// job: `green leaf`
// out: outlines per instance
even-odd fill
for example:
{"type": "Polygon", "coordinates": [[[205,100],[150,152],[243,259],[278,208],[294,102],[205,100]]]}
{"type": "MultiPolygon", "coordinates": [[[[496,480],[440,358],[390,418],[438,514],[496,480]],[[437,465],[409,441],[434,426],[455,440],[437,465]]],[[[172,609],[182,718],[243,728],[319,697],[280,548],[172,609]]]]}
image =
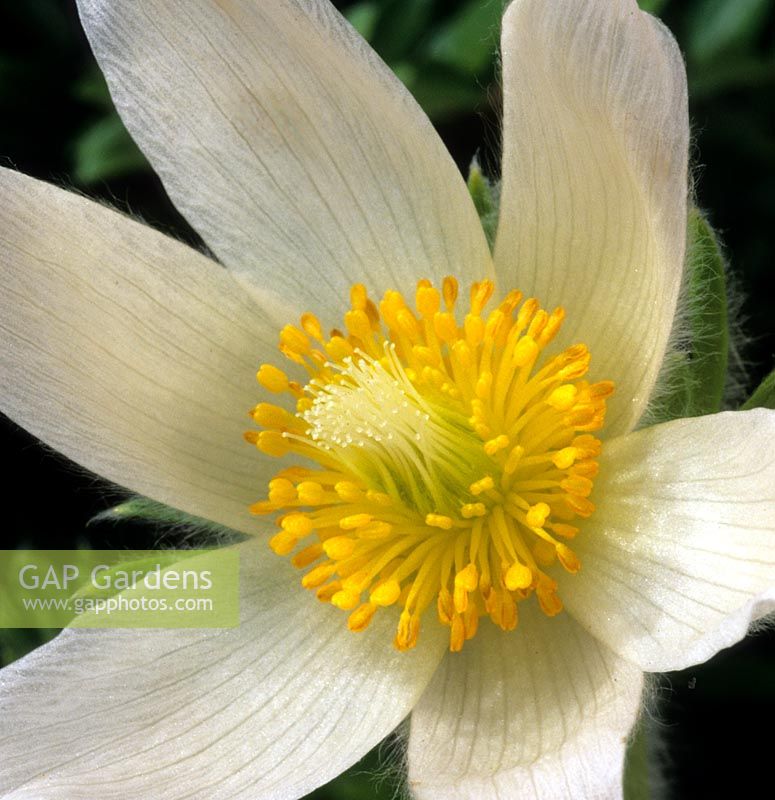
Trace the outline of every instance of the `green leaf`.
{"type": "Polygon", "coordinates": [[[492,250],[494,244],[498,221],[499,201],[498,185],[493,183],[484,175],[476,158],[474,158],[471,164],[467,183],[469,191],[477,211],[489,245],[492,250]]]}
{"type": "Polygon", "coordinates": [[[686,279],[688,338],[685,348],[667,354],[660,381],[657,398],[648,416],[649,424],[714,413],[721,409],[727,374],[729,343],[727,311],[727,293],[723,255],[712,229],[697,209],[691,209],[688,216],[687,239],[686,279]]]}
{"type": "Polygon", "coordinates": [[[447,22],[443,24],[430,42],[429,53],[434,60],[469,73],[479,73],[491,65],[497,50],[503,4],[500,0],[475,0],[465,6],[447,22]]]}
{"type": "Polygon", "coordinates": [[[355,4],[346,9],[343,13],[346,18],[350,23],[367,41],[371,41],[379,19],[380,13],[379,3],[367,0],[355,4]]]}
{"type": "Polygon", "coordinates": [[[391,65],[396,75],[401,79],[430,118],[435,121],[463,112],[468,112],[483,99],[483,91],[473,78],[464,75],[444,65],[428,63],[418,66],[413,63],[402,62],[391,65]]]}
{"type": "Polygon", "coordinates": [[[645,11],[654,15],[660,14],[667,4],[668,0],[638,0],[638,4],[641,10],[645,11]]]}
{"type": "Polygon", "coordinates": [[[760,408],[775,409],[775,370],[772,371],[761,383],[751,396],[742,407],[743,410],[749,410],[755,408],[760,408]]]}
{"type": "Polygon", "coordinates": [[[193,516],[153,500],[138,496],[104,511],[92,518],[92,522],[107,521],[138,520],[170,526],[222,533],[226,530],[217,524],[205,519],[193,516]]]}
{"type": "Polygon", "coordinates": [[[690,26],[687,49],[691,60],[703,63],[709,63],[718,59],[723,53],[738,49],[742,49],[756,38],[766,23],[771,0],[703,0],[695,5],[694,12],[690,17],[690,26]]]}
{"type": "Polygon", "coordinates": [[[431,26],[434,9],[434,0],[387,0],[380,4],[381,12],[373,33],[372,44],[383,59],[392,65],[394,61],[403,60],[416,48],[431,26]]]}
{"type": "Polygon", "coordinates": [[[689,300],[689,316],[691,339],[690,371],[692,382],[689,415],[693,416],[714,413],[721,409],[727,372],[729,343],[726,280],[723,253],[711,227],[699,211],[694,208],[689,212],[687,261],[689,300]]]}
{"type": "Polygon", "coordinates": [[[641,719],[637,725],[633,736],[629,743],[626,754],[623,784],[624,794],[624,800],[648,800],[651,796],[649,761],[648,732],[647,719],[641,719]]]}
{"type": "Polygon", "coordinates": [[[122,176],[150,168],[145,158],[127,132],[117,114],[113,113],[97,122],[80,135],[75,144],[75,159],[74,176],[77,182],[85,185],[122,176]]]}

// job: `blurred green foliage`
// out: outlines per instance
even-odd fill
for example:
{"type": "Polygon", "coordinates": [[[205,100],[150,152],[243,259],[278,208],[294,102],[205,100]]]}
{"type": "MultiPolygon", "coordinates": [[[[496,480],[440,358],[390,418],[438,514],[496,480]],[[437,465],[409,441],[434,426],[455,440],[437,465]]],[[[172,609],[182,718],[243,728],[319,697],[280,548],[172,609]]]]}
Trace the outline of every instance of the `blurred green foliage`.
{"type": "MultiPolygon", "coordinates": [[[[733,281],[749,298],[743,308],[753,340],[747,351],[752,386],[772,370],[774,346],[770,284],[772,243],[767,241],[775,192],[775,4],[770,0],[640,0],[641,8],[660,15],[679,41],[687,62],[692,117],[696,138],[694,155],[699,179],[697,203],[725,233],[726,252],[735,270],[733,281]]],[[[159,185],[147,162],[124,129],[81,32],[73,0],[0,0],[0,161],[41,177],[67,183],[102,198],[138,207],[150,220],[183,236],[194,237],[174,211],[160,200],[159,185]]],[[[410,89],[439,129],[460,164],[466,166],[480,145],[492,137],[499,103],[497,48],[503,0],[363,0],[335,3],[410,89]]],[[[720,403],[719,365],[709,353],[719,349],[720,321],[726,312],[725,273],[701,217],[693,221],[692,235],[704,241],[706,258],[693,264],[689,276],[716,283],[716,305],[705,305],[694,315],[698,346],[709,351],[694,361],[704,369],[686,384],[704,387],[701,396],[686,394],[680,412],[706,413],[720,403]]],[[[381,761],[373,752],[357,767],[311,796],[315,800],[388,800],[394,796],[395,782],[368,778],[381,761]]],[[[742,673],[725,672],[716,664],[703,668],[716,692],[773,693],[770,664],[753,654],[742,673]]],[[[47,631],[0,631],[0,662],[10,662],[54,633],[47,631]]],[[[481,212],[486,213],[491,200],[487,178],[479,172],[471,186],[481,212]]],[[[775,372],[748,404],[775,406],[775,372]]],[[[646,769],[646,743],[639,737],[629,760],[633,770],[646,769]]],[[[497,146],[484,151],[482,161],[491,177],[497,176],[497,146]]],[[[62,535],[61,547],[73,547],[83,534],[75,527],[62,535]]],[[[635,773],[629,774],[632,787],[643,786],[635,773]]]]}

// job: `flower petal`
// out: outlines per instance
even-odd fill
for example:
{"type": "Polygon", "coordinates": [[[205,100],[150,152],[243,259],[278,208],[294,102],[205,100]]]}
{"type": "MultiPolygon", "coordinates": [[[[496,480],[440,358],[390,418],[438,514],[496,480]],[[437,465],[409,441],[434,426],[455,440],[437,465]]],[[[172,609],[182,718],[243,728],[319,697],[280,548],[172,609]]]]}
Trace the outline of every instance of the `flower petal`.
{"type": "Polygon", "coordinates": [[[419,800],[496,800],[515,797],[526,800],[620,797],[625,742],[640,705],[643,673],[633,665],[623,661],[589,635],[567,614],[549,619],[526,603],[516,633],[504,633],[488,622],[460,654],[446,659],[412,714],[408,759],[410,783],[419,800]]]}
{"type": "Polygon", "coordinates": [[[615,380],[618,391],[609,408],[607,430],[619,434],[631,429],[642,414],[656,380],[675,314],[685,248],[688,135],[686,77],[677,44],[657,20],[638,11],[635,0],[514,0],[504,17],[502,46],[504,66],[504,145],[502,202],[495,257],[499,279],[535,293],[544,305],[560,304],[569,312],[561,341],[566,345],[582,340],[591,348],[593,377],[615,380]]]}
{"type": "Polygon", "coordinates": [[[566,608],[593,634],[622,656],[636,662],[648,671],[678,670],[703,661],[744,637],[751,621],[775,610],[775,411],[761,409],[673,421],[607,443],[595,489],[598,507],[573,546],[583,563],[582,571],[560,587],[566,608]]]}
{"type": "Polygon", "coordinates": [[[408,713],[429,680],[443,652],[443,637],[424,636],[423,646],[406,655],[392,649],[392,614],[378,614],[368,632],[351,634],[339,610],[319,603],[300,587],[287,563],[261,558],[255,541],[241,547],[242,625],[222,630],[71,630],[0,673],[0,706],[5,732],[0,741],[0,796],[9,800],[194,800],[284,800],[301,796],[341,772],[387,735],[408,713]]]}
{"type": "Polygon", "coordinates": [[[268,311],[256,305],[221,267],[188,247],[97,204],[15,172],[0,169],[0,262],[4,283],[0,299],[2,411],[72,460],[120,485],[187,512],[249,533],[257,528],[246,509],[262,490],[264,460],[241,438],[258,391],[254,371],[276,341],[277,329],[268,311]]]}
{"type": "Polygon", "coordinates": [[[370,48],[326,0],[202,1],[185,8],[162,0],[136,0],[130,3],[78,0],[83,23],[126,125],[159,173],[171,198],[225,265],[254,285],[315,310],[341,310],[351,283],[362,282],[377,290],[412,287],[420,277],[436,279],[448,273],[481,277],[492,269],[486,241],[461,175],[420,107],[370,48]]]}

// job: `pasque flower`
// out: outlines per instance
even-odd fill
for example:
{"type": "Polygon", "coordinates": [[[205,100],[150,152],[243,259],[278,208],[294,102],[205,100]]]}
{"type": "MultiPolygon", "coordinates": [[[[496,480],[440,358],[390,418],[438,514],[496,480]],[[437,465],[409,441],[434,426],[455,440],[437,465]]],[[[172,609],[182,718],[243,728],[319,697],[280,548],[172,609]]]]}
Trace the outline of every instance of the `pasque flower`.
{"type": "Polygon", "coordinates": [[[225,631],[71,630],[0,673],[0,795],[5,798],[212,800],[298,797],[343,771],[411,714],[407,761],[410,790],[425,799],[607,797],[619,794],[625,740],[639,710],[643,671],[680,670],[741,639],[752,621],[775,608],[775,413],[763,410],[722,414],[636,429],[655,387],[676,317],[685,246],[688,128],[684,66],[670,34],[631,0],[513,0],[503,19],[504,116],[501,209],[493,256],[457,168],[413,99],[325,0],[208,0],[186,6],[155,0],[79,0],[82,20],[120,112],[179,207],[221,263],[95,203],[5,169],[0,174],[3,408],[10,417],[77,463],[135,492],[253,537],[241,549],[242,625],[225,631]],[[277,336],[290,369],[278,368],[277,336]]]}

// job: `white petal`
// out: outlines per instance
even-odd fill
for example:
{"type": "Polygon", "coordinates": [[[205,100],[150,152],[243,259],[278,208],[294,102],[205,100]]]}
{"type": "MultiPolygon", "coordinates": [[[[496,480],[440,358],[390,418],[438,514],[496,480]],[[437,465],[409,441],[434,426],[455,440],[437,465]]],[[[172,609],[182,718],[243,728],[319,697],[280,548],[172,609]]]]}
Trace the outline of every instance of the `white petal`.
{"type": "Polygon", "coordinates": [[[597,509],[574,544],[583,564],[581,572],[561,585],[565,606],[588,630],[621,655],[652,671],[678,670],[703,661],[742,638],[752,621],[775,609],[775,412],[763,409],[681,420],[646,429],[606,444],[595,489],[597,509]]]}
{"type": "Polygon", "coordinates": [[[134,0],[130,3],[104,0],[78,0],[83,24],[126,126],[159,173],[170,196],[224,264],[257,287],[293,299],[313,311],[340,309],[352,282],[364,282],[373,289],[412,289],[420,277],[435,279],[446,274],[482,276],[491,269],[489,253],[480,224],[459,171],[418,105],[371,49],[326,0],[263,0],[259,2],[202,0],[184,7],[166,0],[134,0]]]}
{"type": "Polygon", "coordinates": [[[9,170],[0,170],[0,264],[4,283],[0,299],[2,411],[72,460],[116,483],[180,509],[244,531],[255,531],[257,524],[246,509],[263,491],[267,461],[241,438],[250,421],[246,414],[259,396],[254,374],[262,359],[274,351],[278,327],[219,265],[177,242],[100,205],[9,170]]]}
{"type": "Polygon", "coordinates": [[[619,434],[631,429],[645,408],[659,369],[674,318],[684,256],[686,218],[688,127],[685,71],[676,43],[660,23],[638,10],[635,0],[514,0],[505,15],[503,30],[504,92],[504,144],[502,204],[496,249],[496,268],[500,278],[536,295],[544,305],[563,305],[568,313],[562,343],[586,342],[592,352],[592,376],[616,381],[618,391],[610,406],[607,430],[619,434]]]}
{"type": "Polygon", "coordinates": [[[460,654],[447,657],[412,714],[409,748],[409,780],[418,800],[528,800],[619,797],[626,737],[637,716],[642,686],[642,671],[619,658],[583,631],[574,620],[563,614],[551,620],[526,603],[522,605],[519,627],[514,633],[504,633],[488,622],[460,654]]]}
{"type": "Polygon", "coordinates": [[[345,614],[302,590],[287,561],[261,558],[255,542],[241,548],[242,625],[226,630],[71,630],[0,673],[0,707],[5,735],[0,740],[0,796],[7,800],[288,800],[303,795],[347,768],[391,731],[406,716],[428,682],[444,649],[442,637],[425,636],[422,647],[402,655],[391,646],[395,620],[389,611],[378,613],[370,629],[361,635],[347,631],[345,614]]]}

